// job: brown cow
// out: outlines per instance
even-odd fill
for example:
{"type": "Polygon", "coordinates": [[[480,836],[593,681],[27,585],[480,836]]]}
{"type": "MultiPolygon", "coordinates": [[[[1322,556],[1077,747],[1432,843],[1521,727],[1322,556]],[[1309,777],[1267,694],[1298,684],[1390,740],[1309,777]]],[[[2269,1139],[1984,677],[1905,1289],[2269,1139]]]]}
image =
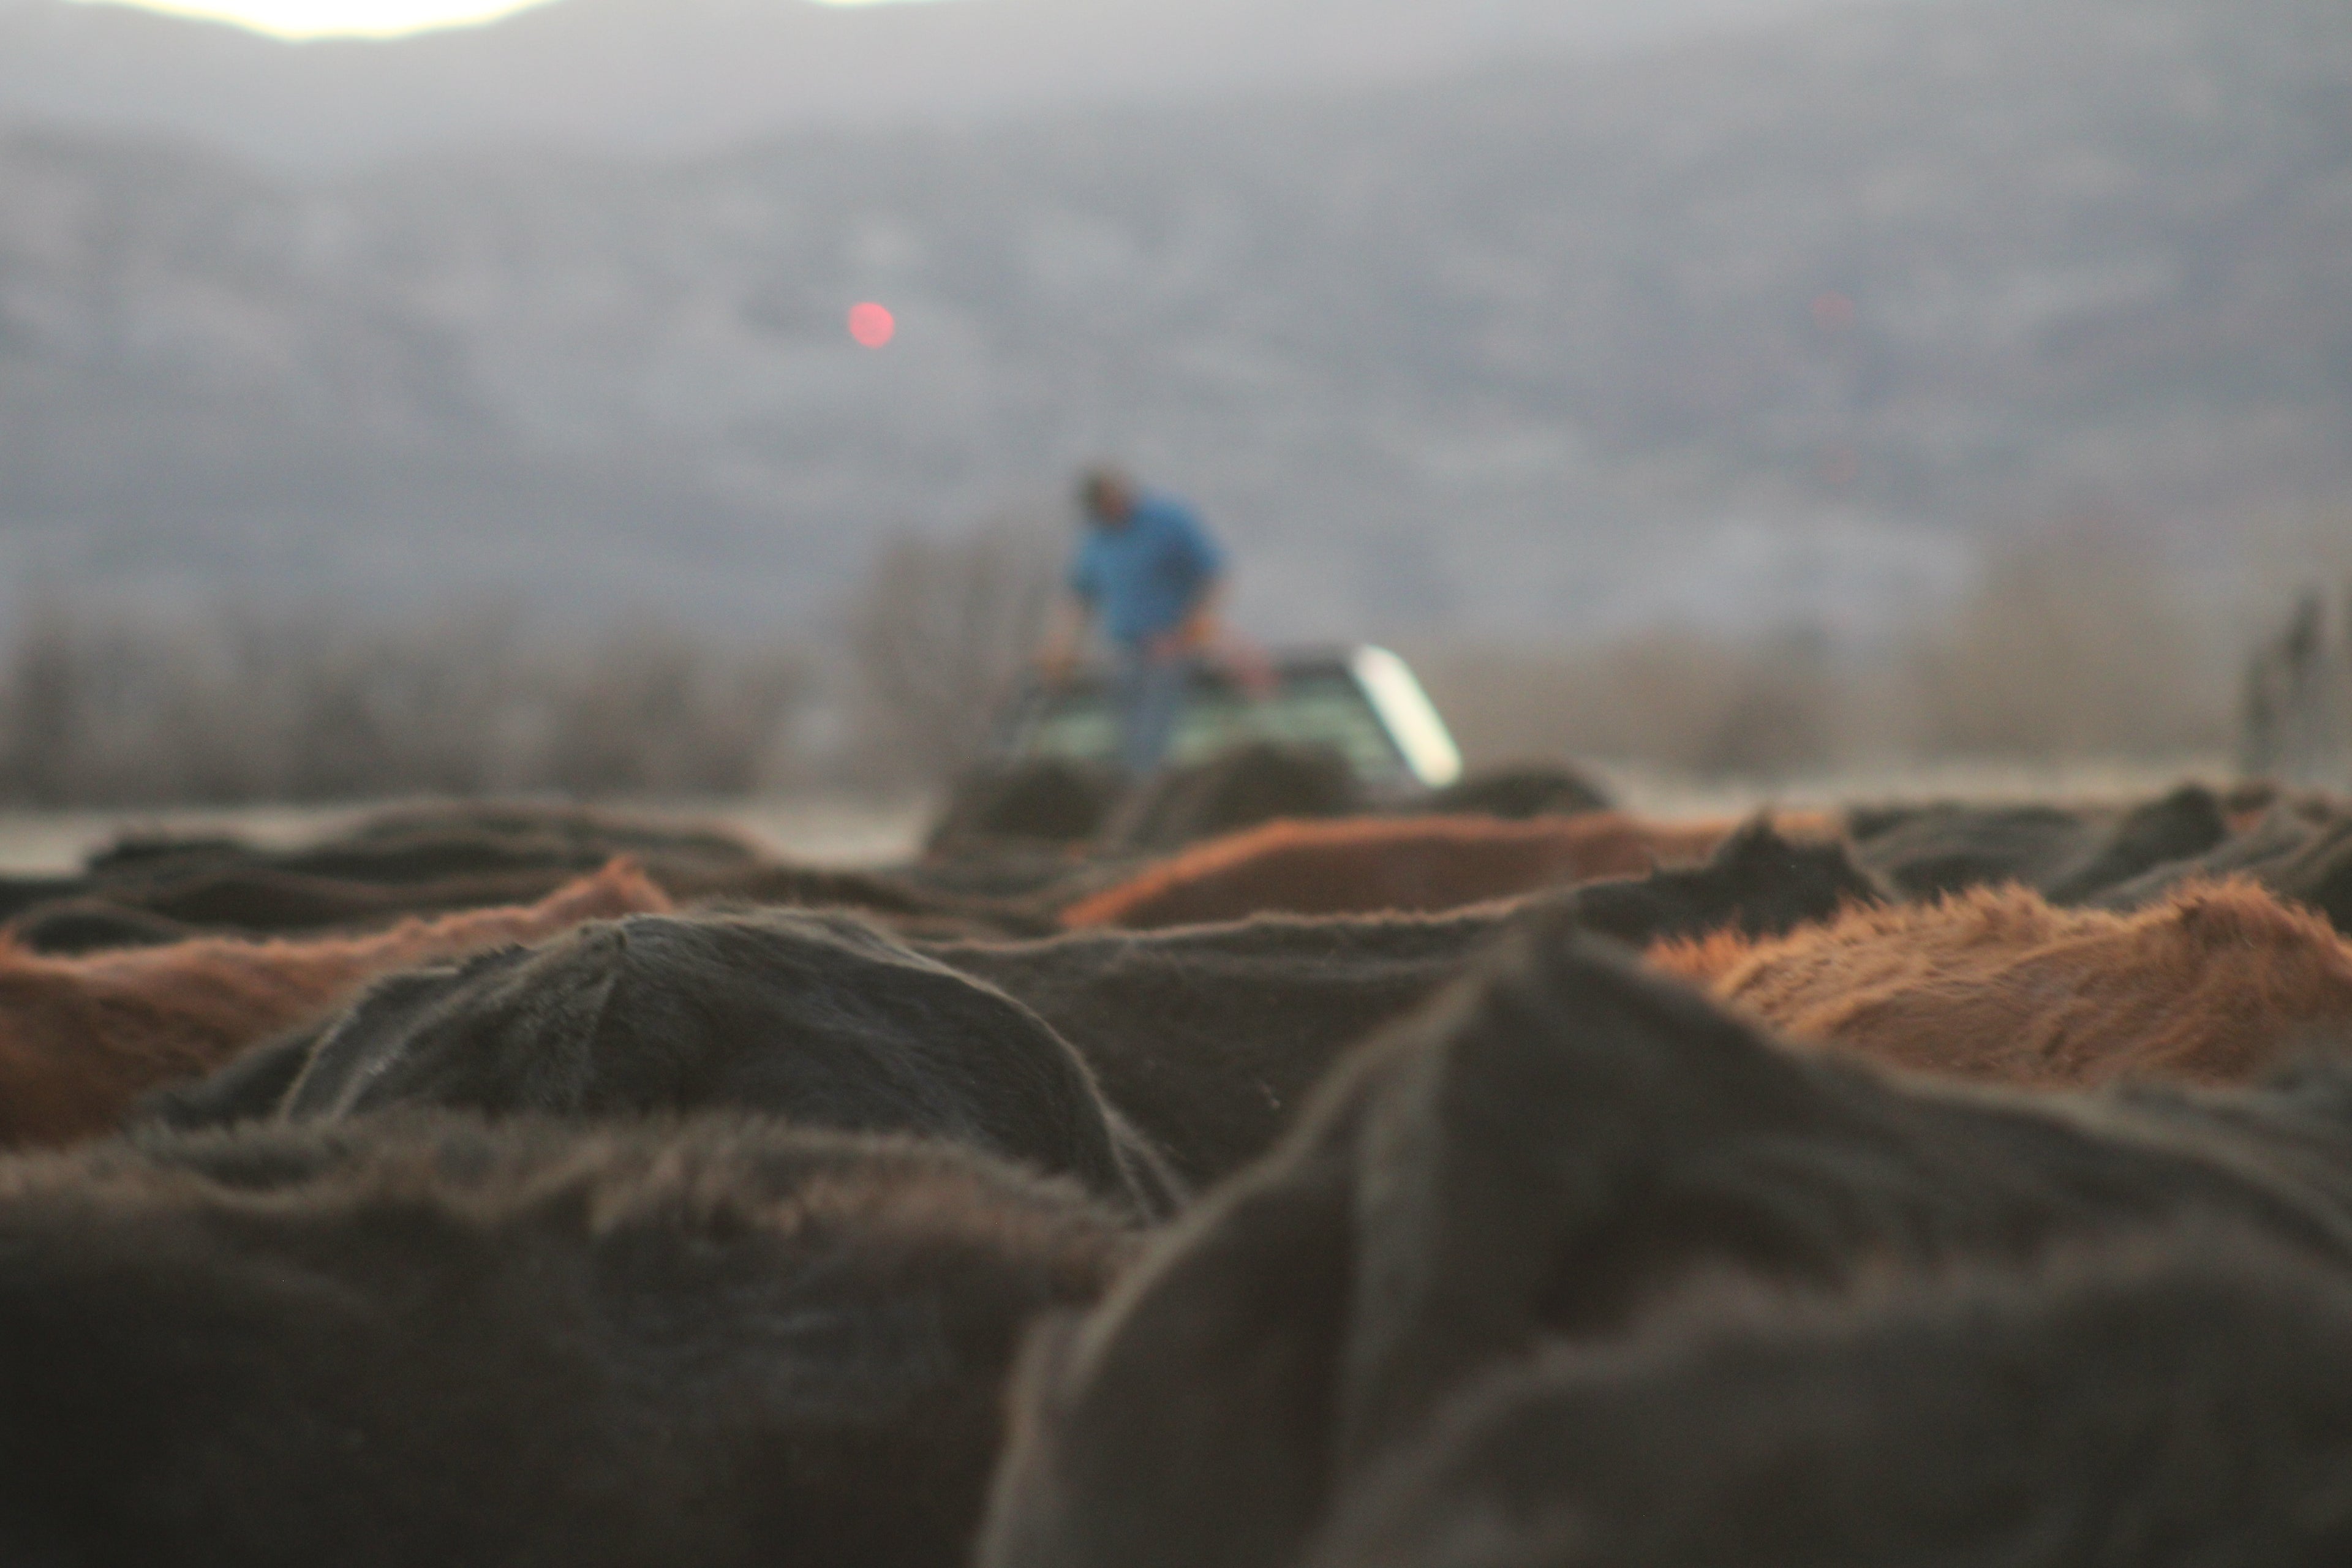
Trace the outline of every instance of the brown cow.
{"type": "Polygon", "coordinates": [[[932,957],[1000,987],[1038,1014],[1086,1059],[1108,1100],[1156,1140],[1189,1182],[1204,1186],[1266,1151],[1307,1092],[1349,1044],[1424,1000],[1510,925],[1526,924],[1559,934],[1572,927],[1634,946],[1731,925],[1760,934],[1832,918],[1849,901],[1882,900],[1885,890],[1857,869],[1843,840],[1792,844],[1759,817],[1726,840],[1707,863],[1480,904],[1435,915],[1280,916],[1150,932],[1096,930],[1023,943],[940,943],[924,948],[932,957]]]}
{"type": "MultiPolygon", "coordinates": [[[[1550,1345],[1600,1352],[1650,1330],[1681,1290],[1710,1277],[1805,1294],[1843,1296],[1876,1279],[1967,1267],[2028,1268],[2060,1247],[2123,1239],[2176,1221],[2275,1243],[2352,1277],[2352,1062],[2318,1063],[2305,1078],[2256,1090],[2156,1086],[2080,1094],[2024,1093],[1891,1079],[1853,1062],[1801,1057],[1594,942],[1526,930],[1505,939],[1470,978],[1337,1066],[1275,1152],[1202,1199],[1157,1239],[1091,1317],[1041,1324],[1016,1384],[1011,1440],[975,1563],[984,1568],[1296,1568],[1336,1498],[1378,1489],[1387,1459],[1424,1444],[1456,1397],[1550,1345]]],[[[2123,1563],[2144,1557],[1812,1551],[1727,1534],[1706,1563],[2123,1563]]],[[[1485,1566],[1475,1521],[1410,1562],[1485,1566]]],[[[1885,1394],[1915,1373],[1895,1353],[1855,1368],[1885,1394]]],[[[1769,1445],[1769,1419],[1688,1439],[1769,1445]]],[[[2014,1397],[2013,1363],[2000,1363],[2000,1391],[1960,1388],[1963,1400],[2014,1397]]],[[[2146,1456],[2094,1443],[2089,1451],[2127,1468],[2146,1456]]],[[[1751,1469],[1745,1495],[1770,1507],[1770,1480],[1751,1469]]],[[[1599,1561],[1648,1565],[1657,1559],[1603,1552],[1599,1561]]],[[[1565,1551],[1517,1564],[1581,1563],[1565,1551]]],[[[2222,1552],[2208,1563],[2272,1562],[2222,1552]]]]}
{"type": "Polygon", "coordinates": [[[1802,1040],[1835,1045],[1902,1068],[2032,1087],[2084,1087],[2142,1075],[2212,1084],[2248,1082],[2301,1045],[2352,1025],[2352,951],[2319,915],[2283,902],[2249,880],[2196,883],[2137,914],[2057,909],[2025,889],[1973,889],[1930,904],[1851,910],[1835,921],[1756,942],[1734,931],[1651,949],[1654,966],[1708,985],[1718,998],[1802,1040]]]}
{"type": "Polygon", "coordinates": [[[940,1143],[811,1131],[767,1120],[721,1117],[593,1131],[541,1122],[405,1116],[325,1131],[252,1130],[229,1137],[119,1141],[0,1164],[0,1563],[184,1568],[464,1564],[470,1568],[955,1568],[965,1562],[1003,1430],[1002,1385],[1031,1320],[1094,1301],[1129,1253],[1125,1229],[1065,1184],[940,1143]]]}
{"type": "Polygon", "coordinates": [[[1904,1278],[1831,1301],[1777,1300],[1752,1288],[1703,1280],[1635,1342],[1604,1348],[1558,1346],[1475,1385],[1433,1421],[1428,1439],[1357,1482],[1309,1563],[1328,1568],[1720,1568],[1726,1563],[2001,1564],[2009,1568],[2337,1565],[2352,1559],[2352,1497],[2343,1484],[2352,1448],[2352,1284],[2339,1268],[2217,1227],[2187,1226],[2098,1246],[2068,1246],[2030,1269],[1977,1268],[1904,1278]]]}
{"type": "MultiPolygon", "coordinates": [[[[1065,927],[1150,929],[1239,919],[1263,912],[1328,915],[1447,910],[1564,883],[1645,874],[1656,865],[1703,861],[1739,824],[1731,820],[1659,824],[1616,813],[1508,823],[1483,817],[1351,818],[1330,821],[1283,821],[1207,842],[1063,910],[1065,927]]],[[[1782,829],[1810,830],[1820,824],[1782,819],[1782,829]]]]}
{"type": "Polygon", "coordinates": [[[57,1144],[107,1132],[141,1092],[170,1079],[205,1073],[247,1047],[345,999],[377,974],[422,962],[551,936],[585,920],[667,910],[668,899],[627,861],[618,861],[535,904],[409,921],[363,938],[262,942],[209,939],[79,958],[45,957],[0,941],[0,1144],[57,1144]]]}

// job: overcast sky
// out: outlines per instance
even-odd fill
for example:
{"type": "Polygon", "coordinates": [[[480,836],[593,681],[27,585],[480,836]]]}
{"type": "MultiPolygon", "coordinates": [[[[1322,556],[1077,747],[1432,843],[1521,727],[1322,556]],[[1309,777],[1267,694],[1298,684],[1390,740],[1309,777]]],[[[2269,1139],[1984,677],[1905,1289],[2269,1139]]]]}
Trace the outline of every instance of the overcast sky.
{"type": "MultiPolygon", "coordinates": [[[[291,37],[359,34],[385,36],[483,21],[547,0],[108,0],[111,3],[137,4],[142,8],[227,20],[263,31],[291,37]]],[[[879,3],[876,0],[820,0],[824,4],[845,5],[879,3]]]]}

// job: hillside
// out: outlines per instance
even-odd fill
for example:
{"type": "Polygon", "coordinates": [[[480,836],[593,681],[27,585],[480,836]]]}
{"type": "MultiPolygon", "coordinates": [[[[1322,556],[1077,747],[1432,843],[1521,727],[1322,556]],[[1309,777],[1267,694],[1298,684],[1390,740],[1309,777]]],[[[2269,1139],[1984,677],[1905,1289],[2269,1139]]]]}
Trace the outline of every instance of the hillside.
{"type": "Polygon", "coordinates": [[[287,169],[335,169],[444,150],[516,142],[639,155],[680,155],[792,128],[937,124],[1100,107],[1183,104],[1244,90],[1294,90],[1427,79],[1531,48],[1601,51],[1821,9],[1834,0],[957,0],[844,9],[803,0],[559,0],[485,26],[389,40],[279,41],[221,25],[79,0],[0,0],[0,121],[172,136],[287,169]]]}
{"type": "Polygon", "coordinates": [[[1423,85],[1065,117],[975,130],[804,133],[703,159],[656,163],[523,151],[300,185],[156,145],[26,134],[0,145],[0,514],[12,580],[422,593],[449,586],[654,603],[747,625],[817,612],[887,528],[954,526],[1037,496],[1082,458],[1116,452],[1198,495],[1243,548],[1248,614],[1279,632],[1596,629],[1672,616],[1742,626],[1817,618],[1865,628],[1955,582],[1987,532],[2086,511],[2212,553],[2245,519],[2347,494],[2352,465],[2352,18],[2336,0],[1984,0],[1840,15],[1615,63],[1543,58],[1423,85]],[[901,340],[879,355],[849,345],[841,311],[865,297],[899,311],[901,340]]]}

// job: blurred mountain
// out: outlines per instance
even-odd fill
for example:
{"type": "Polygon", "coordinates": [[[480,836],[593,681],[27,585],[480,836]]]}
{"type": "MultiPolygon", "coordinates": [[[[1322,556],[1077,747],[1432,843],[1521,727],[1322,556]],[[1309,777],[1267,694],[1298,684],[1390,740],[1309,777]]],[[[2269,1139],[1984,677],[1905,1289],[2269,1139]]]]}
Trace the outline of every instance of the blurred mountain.
{"type": "Polygon", "coordinates": [[[2249,517],[2352,495],[2352,23],[2339,0],[1960,0],[1842,13],[1609,62],[1545,57],[1422,83],[1068,114],[984,128],[802,132],[711,156],[660,162],[525,149],[299,184],[167,145],[43,131],[0,141],[0,568],[15,583],[419,595],[456,586],[556,603],[645,601],[743,626],[814,626],[880,534],[1053,501],[1074,463],[1111,453],[1198,498],[1239,548],[1244,616],[1277,636],[1471,626],[1566,635],[1658,619],[1864,629],[1952,586],[1987,531],[2074,515],[2210,548],[2249,517]],[[851,344],[842,317],[863,298],[898,311],[900,339],[878,353],[851,344]]]}
{"type": "Polygon", "coordinates": [[[1829,0],[935,0],[929,4],[835,7],[804,0],[558,0],[488,25],[385,40],[279,40],[225,25],[78,0],[0,0],[0,120],[181,136],[279,166],[330,167],[491,142],[552,144],[624,153],[676,155],[791,127],[951,122],[982,116],[1185,102],[1241,90],[1342,86],[1426,79],[1529,48],[1606,49],[1821,9],[1829,0]]]}

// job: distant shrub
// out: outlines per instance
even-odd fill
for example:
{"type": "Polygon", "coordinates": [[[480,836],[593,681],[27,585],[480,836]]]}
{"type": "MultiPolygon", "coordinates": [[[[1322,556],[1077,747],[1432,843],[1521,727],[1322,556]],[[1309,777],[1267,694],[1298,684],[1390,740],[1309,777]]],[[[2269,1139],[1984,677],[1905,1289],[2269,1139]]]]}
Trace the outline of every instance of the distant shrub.
{"type": "Polygon", "coordinates": [[[1769,779],[1863,761],[2161,759],[2226,752],[2242,653],[2227,622],[2193,605],[2176,584],[2124,540],[2095,531],[2058,530],[1995,551],[1971,590],[1946,611],[1875,645],[1835,647],[1820,638],[1789,635],[1743,641],[1688,631],[1658,631],[1582,648],[1437,645],[1415,650],[1423,679],[1474,764],[1542,754],[1625,759],[1704,774],[1769,779]]]}
{"type": "Polygon", "coordinates": [[[885,543],[853,601],[842,648],[849,702],[851,765],[872,777],[936,784],[956,776],[984,756],[996,712],[1030,665],[1059,586],[1063,542],[1045,528],[1002,521],[958,537],[902,535],[885,543]]]}
{"type": "Polygon", "coordinates": [[[2228,748],[2237,658],[2213,624],[2193,613],[2175,584],[2139,550],[2109,534],[2068,531],[1998,550],[1988,561],[1975,588],[1941,625],[1932,625],[1912,641],[1905,676],[1913,697],[1911,749],[1928,755],[2052,756],[2156,756],[2228,748]]]}
{"type": "MultiPolygon", "coordinates": [[[[233,607],[163,622],[53,602],[0,640],[0,801],[53,806],[331,801],[406,794],[738,795],[814,777],[893,787],[941,785],[984,754],[995,714],[1036,647],[1066,542],[1048,529],[1002,522],[957,537],[900,536],[882,548],[824,651],[740,647],[656,622],[561,631],[485,608],[394,623],[233,607]]],[[[1474,767],[1548,756],[1624,760],[1705,775],[1770,781],[1862,763],[1990,758],[2047,762],[2221,755],[2229,750],[2252,642],[2116,536],[2062,529],[1994,552],[1970,593],[1898,637],[1864,647],[1799,634],[1748,639],[1664,629],[1587,647],[1454,642],[1408,648],[1474,767]]]]}
{"type": "Polygon", "coordinates": [[[1851,676],[1818,644],[1803,638],[1768,639],[1748,645],[1687,632],[1658,631],[1588,649],[1484,647],[1430,650],[1421,658],[1424,681],[1474,766],[1542,754],[1637,759],[1693,773],[1770,776],[1814,768],[1831,761],[1845,744],[1851,676]]]}
{"type": "Polygon", "coordinates": [[[53,605],[20,626],[0,652],[0,799],[47,806],[341,800],[418,793],[455,795],[551,790],[579,795],[742,794],[772,782],[787,764],[782,737],[806,688],[802,660],[786,653],[728,651],[656,626],[625,627],[593,638],[527,630],[488,610],[399,624],[357,624],[323,614],[280,615],[235,607],[166,623],[53,605]]]}

